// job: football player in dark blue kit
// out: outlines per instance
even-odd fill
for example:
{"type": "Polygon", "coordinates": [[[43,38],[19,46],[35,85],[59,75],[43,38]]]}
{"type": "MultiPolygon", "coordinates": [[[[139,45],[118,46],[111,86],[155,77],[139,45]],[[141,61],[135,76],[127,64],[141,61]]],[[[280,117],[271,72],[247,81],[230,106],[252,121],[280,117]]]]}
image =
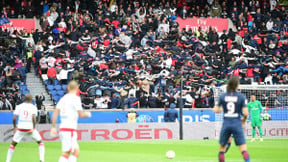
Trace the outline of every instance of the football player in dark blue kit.
{"type": "Polygon", "coordinates": [[[226,145],[232,134],[233,136],[236,144],[239,148],[242,153],[245,162],[250,162],[250,158],[248,153],[243,129],[245,128],[245,121],[247,120],[248,114],[247,101],[245,96],[238,92],[237,91],[239,83],[239,77],[237,76],[232,76],[228,82],[227,87],[227,92],[221,95],[218,102],[214,108],[214,112],[217,113],[221,113],[223,110],[224,116],[223,123],[220,135],[220,139],[219,144],[220,142],[219,154],[218,156],[219,162],[223,162],[225,161],[225,157],[226,145]],[[242,120],[241,118],[242,115],[242,120]]]}

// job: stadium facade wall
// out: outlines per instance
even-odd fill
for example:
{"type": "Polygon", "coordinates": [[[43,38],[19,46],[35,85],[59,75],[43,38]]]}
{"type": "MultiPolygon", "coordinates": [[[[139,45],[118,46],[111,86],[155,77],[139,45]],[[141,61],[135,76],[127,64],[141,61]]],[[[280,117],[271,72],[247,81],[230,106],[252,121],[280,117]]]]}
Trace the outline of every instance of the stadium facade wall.
{"type": "MultiPolygon", "coordinates": [[[[96,111],[92,112],[92,117],[87,119],[79,119],[79,123],[114,123],[116,119],[119,119],[120,124],[121,123],[125,123],[127,122],[126,111],[96,111]]],[[[183,113],[184,121],[188,123],[195,122],[210,122],[221,121],[223,115],[221,114],[214,114],[212,110],[211,109],[207,109],[203,110],[204,109],[200,110],[184,110],[183,113]]],[[[143,110],[143,109],[136,112],[140,115],[137,119],[138,124],[139,123],[146,123],[155,122],[160,123],[164,122],[163,116],[164,112],[165,111],[155,110],[143,110]]],[[[271,115],[271,119],[276,121],[283,120],[288,120],[288,109],[286,108],[284,109],[272,109],[267,112],[271,115]]],[[[13,112],[1,112],[0,115],[0,124],[11,124],[13,116],[13,112]]],[[[52,116],[52,112],[50,112],[50,116],[52,116]]]]}
{"type": "MultiPolygon", "coordinates": [[[[179,139],[179,123],[148,123],[140,124],[116,123],[114,124],[80,124],[78,130],[78,140],[83,141],[104,141],[121,140],[119,141],[128,140],[174,140],[179,139]]],[[[184,140],[202,139],[218,139],[221,126],[221,122],[201,122],[197,123],[184,123],[184,140]]],[[[263,124],[263,134],[264,138],[288,138],[288,121],[265,121],[263,124]]],[[[10,142],[13,136],[13,129],[11,125],[0,125],[0,142],[10,142]]],[[[42,125],[38,125],[37,128],[44,141],[59,141],[59,137],[50,137],[50,131],[51,125],[47,124],[42,125]]],[[[250,138],[252,134],[250,124],[247,125],[245,132],[247,138],[250,138]]],[[[32,141],[29,139],[25,138],[24,141],[32,141]]]]}

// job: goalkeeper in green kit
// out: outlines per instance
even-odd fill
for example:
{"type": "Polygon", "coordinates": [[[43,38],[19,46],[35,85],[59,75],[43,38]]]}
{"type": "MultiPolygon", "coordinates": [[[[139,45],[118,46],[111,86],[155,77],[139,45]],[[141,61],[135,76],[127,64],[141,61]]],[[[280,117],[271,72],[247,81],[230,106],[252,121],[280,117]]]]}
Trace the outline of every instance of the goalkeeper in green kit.
{"type": "Polygon", "coordinates": [[[260,101],[256,100],[256,97],[253,93],[250,98],[250,101],[247,106],[248,108],[249,113],[251,122],[252,130],[252,138],[251,142],[254,142],[255,140],[256,128],[257,126],[260,136],[260,141],[263,141],[263,137],[262,139],[263,134],[261,126],[262,126],[262,119],[261,114],[263,111],[262,106],[260,101]]]}

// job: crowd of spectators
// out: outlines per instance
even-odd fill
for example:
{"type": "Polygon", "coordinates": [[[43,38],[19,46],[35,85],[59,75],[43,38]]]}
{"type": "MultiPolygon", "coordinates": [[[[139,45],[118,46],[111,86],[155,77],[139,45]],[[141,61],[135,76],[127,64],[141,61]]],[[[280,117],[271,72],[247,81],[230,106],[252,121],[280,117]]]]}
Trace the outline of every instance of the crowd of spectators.
{"type": "Polygon", "coordinates": [[[23,47],[21,44],[21,41],[16,41],[16,39],[12,38],[7,39],[8,33],[4,32],[0,32],[0,101],[0,110],[13,110],[17,104],[19,104],[24,101],[24,94],[29,93],[26,84],[26,67],[23,61],[24,57],[22,53],[23,47]]]}
{"type": "MultiPolygon", "coordinates": [[[[21,17],[30,18],[34,17],[39,18],[42,31],[37,30],[29,32],[25,31],[10,33],[3,31],[7,36],[7,41],[12,40],[16,37],[21,43],[10,45],[8,49],[2,53],[10,59],[20,61],[25,59],[26,65],[29,72],[32,60],[31,52],[34,51],[35,62],[34,66],[37,76],[39,67],[41,74],[47,74],[49,84],[55,84],[56,80],[65,85],[69,80],[74,79],[80,82],[81,94],[84,106],[88,108],[158,108],[169,107],[172,103],[179,107],[181,83],[183,83],[183,103],[186,108],[209,108],[214,106],[213,88],[224,84],[231,75],[239,75],[241,84],[249,84],[253,82],[269,84],[288,84],[287,46],[288,24],[287,10],[283,7],[279,7],[276,0],[245,0],[241,1],[233,0],[138,0],[112,0],[108,1],[94,0],[83,0],[25,1],[16,0],[2,4],[2,15],[10,18],[21,17]],[[203,32],[200,26],[198,31],[194,33],[190,30],[180,29],[176,20],[182,18],[230,18],[238,31],[230,30],[217,33],[215,27],[203,32]],[[24,56],[17,53],[25,53],[24,56]]],[[[25,66],[20,63],[19,67],[25,66]]],[[[2,63],[2,67],[6,65],[2,63]]]]}

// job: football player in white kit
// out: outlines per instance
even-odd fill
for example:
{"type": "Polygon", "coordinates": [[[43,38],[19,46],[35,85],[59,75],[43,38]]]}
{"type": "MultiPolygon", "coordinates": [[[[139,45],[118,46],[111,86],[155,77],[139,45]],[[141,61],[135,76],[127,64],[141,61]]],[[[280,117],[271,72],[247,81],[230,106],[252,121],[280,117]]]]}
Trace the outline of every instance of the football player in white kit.
{"type": "Polygon", "coordinates": [[[14,133],[15,133],[13,137],[12,142],[8,150],[6,161],[6,162],[10,162],[12,158],[16,145],[21,141],[23,137],[28,136],[35,140],[39,145],[40,162],[44,162],[45,150],[44,143],[43,145],[42,139],[38,131],[35,129],[36,123],[37,108],[31,103],[32,101],[32,95],[28,94],[25,97],[25,102],[19,105],[17,105],[15,110],[13,119],[14,133]],[[16,122],[18,116],[18,125],[16,125],[16,122]]]}
{"type": "Polygon", "coordinates": [[[80,97],[77,94],[79,90],[79,86],[77,82],[75,81],[71,81],[68,85],[68,94],[67,94],[62,97],[57,105],[55,110],[53,114],[52,121],[51,136],[54,136],[53,137],[57,135],[56,124],[57,119],[59,112],[60,114],[61,123],[60,126],[60,132],[59,134],[61,139],[62,145],[62,154],[60,158],[59,157],[59,162],[76,162],[79,155],[79,146],[77,140],[77,132],[78,116],[82,118],[92,117],[90,112],[84,112],[82,108],[82,105],[80,97]]]}

